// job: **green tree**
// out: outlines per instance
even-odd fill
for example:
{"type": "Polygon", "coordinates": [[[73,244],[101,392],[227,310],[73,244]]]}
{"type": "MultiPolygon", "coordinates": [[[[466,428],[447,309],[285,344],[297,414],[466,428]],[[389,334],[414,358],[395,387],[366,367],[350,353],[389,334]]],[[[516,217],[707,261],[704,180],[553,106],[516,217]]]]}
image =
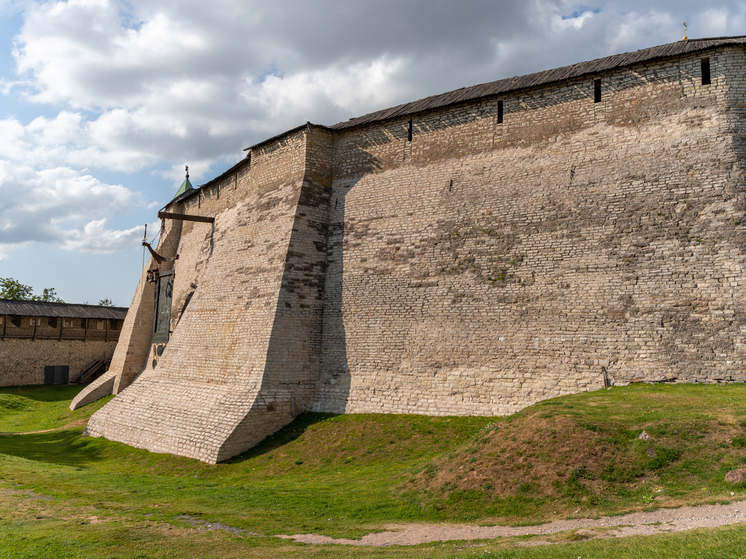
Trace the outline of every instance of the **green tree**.
{"type": "Polygon", "coordinates": [[[115,305],[110,299],[106,298],[101,300],[100,300],[98,304],[99,306],[108,307],[114,307],[115,305]]]}
{"type": "Polygon", "coordinates": [[[32,287],[22,284],[13,278],[0,278],[0,298],[4,299],[21,300],[31,300],[32,296],[32,287]]]}
{"type": "Polygon", "coordinates": [[[58,298],[54,288],[44,288],[41,296],[33,295],[33,291],[32,287],[23,284],[13,278],[0,278],[0,299],[38,301],[64,303],[62,299],[58,298]]]}
{"type": "Polygon", "coordinates": [[[57,297],[56,290],[53,288],[44,288],[41,296],[33,296],[30,300],[39,301],[60,303],[64,303],[64,301],[57,297]]]}

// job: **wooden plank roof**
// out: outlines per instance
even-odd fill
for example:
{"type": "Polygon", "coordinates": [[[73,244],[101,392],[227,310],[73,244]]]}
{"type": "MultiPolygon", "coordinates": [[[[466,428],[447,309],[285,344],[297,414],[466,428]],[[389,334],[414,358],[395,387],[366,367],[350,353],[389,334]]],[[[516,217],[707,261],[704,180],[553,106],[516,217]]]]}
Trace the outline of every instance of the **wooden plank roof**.
{"type": "Polygon", "coordinates": [[[128,308],[118,307],[108,307],[80,304],[54,303],[49,302],[16,300],[0,299],[0,315],[7,315],[41,317],[83,318],[100,319],[116,319],[123,320],[127,314],[128,308]]]}
{"type": "Polygon", "coordinates": [[[439,108],[561,81],[586,75],[598,73],[634,64],[703,50],[725,45],[746,44],[746,36],[739,36],[681,41],[627,53],[619,54],[549,70],[463,88],[357,117],[334,125],[329,128],[337,130],[347,129],[376,122],[410,115],[439,108]]]}

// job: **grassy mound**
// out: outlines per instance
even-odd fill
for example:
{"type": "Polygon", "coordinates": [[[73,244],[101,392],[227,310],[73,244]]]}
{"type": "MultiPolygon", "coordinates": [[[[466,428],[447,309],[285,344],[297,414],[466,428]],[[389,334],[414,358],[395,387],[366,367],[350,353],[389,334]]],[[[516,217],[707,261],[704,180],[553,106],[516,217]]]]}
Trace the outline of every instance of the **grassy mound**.
{"type": "Polygon", "coordinates": [[[419,499],[422,505],[473,518],[492,516],[515,521],[527,521],[560,517],[612,514],[654,506],[675,506],[686,503],[712,502],[732,497],[731,492],[742,495],[742,488],[733,488],[724,482],[725,473],[746,464],[746,407],[744,387],[739,385],[708,387],[689,385],[640,385],[564,397],[539,403],[511,417],[494,421],[452,452],[435,458],[414,473],[409,482],[410,497],[419,499]]]}

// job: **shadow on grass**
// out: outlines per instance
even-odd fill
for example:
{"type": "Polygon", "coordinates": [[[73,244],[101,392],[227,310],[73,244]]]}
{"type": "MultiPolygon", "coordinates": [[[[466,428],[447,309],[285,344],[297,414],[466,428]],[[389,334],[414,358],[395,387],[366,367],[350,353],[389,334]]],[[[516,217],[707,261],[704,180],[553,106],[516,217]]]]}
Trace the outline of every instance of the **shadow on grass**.
{"type": "Polygon", "coordinates": [[[305,412],[299,415],[289,424],[277,432],[267,437],[256,446],[232,458],[221,463],[226,464],[230,464],[239,463],[265,454],[274,450],[295,440],[303,434],[310,426],[337,416],[338,414],[305,412]]]}
{"type": "Polygon", "coordinates": [[[4,387],[0,388],[0,394],[9,394],[26,398],[32,400],[44,402],[70,401],[87,385],[35,385],[29,386],[4,387]]]}
{"type": "Polygon", "coordinates": [[[66,429],[66,430],[44,433],[20,435],[0,435],[0,454],[19,457],[34,461],[69,466],[83,467],[88,463],[99,460],[101,456],[100,446],[95,439],[81,436],[81,429],[66,429]]]}

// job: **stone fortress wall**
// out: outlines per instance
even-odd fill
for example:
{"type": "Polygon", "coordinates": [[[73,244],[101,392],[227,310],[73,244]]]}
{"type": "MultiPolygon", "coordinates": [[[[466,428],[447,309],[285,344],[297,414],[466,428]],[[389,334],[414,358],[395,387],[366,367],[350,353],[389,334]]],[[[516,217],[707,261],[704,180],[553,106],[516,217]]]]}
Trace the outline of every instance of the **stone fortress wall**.
{"type": "Polygon", "coordinates": [[[81,340],[27,339],[7,339],[0,342],[0,386],[41,385],[45,383],[45,368],[49,366],[69,366],[69,379],[75,378],[90,364],[98,360],[108,360],[115,350],[117,341],[91,340],[85,341],[81,340]]]}
{"type": "Polygon", "coordinates": [[[701,382],[746,381],[744,242],[744,119],[746,111],[746,40],[730,39],[671,55],[670,44],[661,56],[404,115],[326,127],[306,125],[253,147],[247,160],[190,195],[173,201],[167,211],[215,217],[212,224],[168,221],[158,251],[167,256],[177,252],[170,341],[164,346],[151,343],[153,295],[142,276],[108,377],[80,396],[77,404],[107,391],[122,392],[91,418],[86,432],[159,452],[170,452],[213,462],[238,454],[305,411],[496,415],[509,414],[542,399],[636,380],[701,382]],[[138,307],[152,314],[143,328],[135,318],[138,307]],[[702,84],[703,59],[709,59],[711,84],[702,84]]]}
{"type": "Polygon", "coordinates": [[[52,382],[57,383],[79,382],[82,375],[95,375],[112,358],[127,310],[126,308],[2,299],[0,303],[0,386],[38,385],[52,382]],[[45,375],[48,367],[66,368],[66,374],[59,371],[57,377],[45,375]]]}

